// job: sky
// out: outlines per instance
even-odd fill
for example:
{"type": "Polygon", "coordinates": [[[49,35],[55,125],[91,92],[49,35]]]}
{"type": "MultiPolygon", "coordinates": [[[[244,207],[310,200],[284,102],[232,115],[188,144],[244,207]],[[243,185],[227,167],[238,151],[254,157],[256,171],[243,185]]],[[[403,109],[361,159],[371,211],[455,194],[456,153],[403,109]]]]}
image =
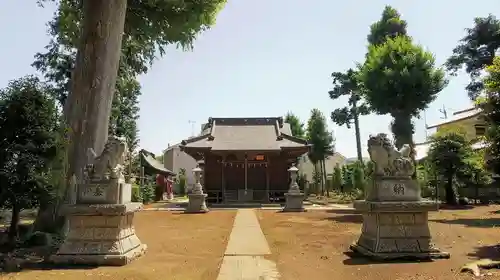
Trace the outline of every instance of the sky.
{"type": "MultiPolygon", "coordinates": [[[[473,25],[473,18],[487,16],[490,12],[500,17],[500,2],[496,0],[481,0],[481,5],[470,5],[470,1],[393,0],[347,1],[319,0],[230,0],[218,16],[216,25],[198,36],[192,51],[185,52],[170,47],[165,55],[157,60],[147,74],[139,77],[143,93],[140,99],[140,118],[138,122],[140,137],[140,147],[158,154],[168,146],[199,133],[201,125],[211,117],[265,117],[282,116],[290,110],[306,123],[312,108],[317,108],[324,113],[336,139],[336,151],[347,157],[356,157],[354,130],[332,124],[329,115],[334,109],[345,105],[346,99],[331,100],[327,93],[332,87],[331,73],[345,70],[362,61],[367,49],[366,37],[371,24],[379,19],[385,5],[390,5],[397,9],[408,23],[408,32],[416,42],[435,54],[437,65],[441,66],[451,54],[459,39],[465,35],[464,29],[473,25]]],[[[0,47],[0,87],[5,87],[9,81],[37,71],[31,67],[34,54],[42,51],[49,40],[46,23],[52,17],[55,7],[39,8],[33,0],[0,1],[0,21],[2,40],[0,47]]],[[[449,114],[472,106],[463,87],[468,83],[468,76],[464,73],[456,77],[450,77],[450,83],[426,111],[427,125],[439,122],[444,115],[438,111],[444,106],[449,114]]],[[[360,123],[364,156],[367,155],[366,142],[370,134],[384,132],[390,134],[389,124],[392,119],[388,116],[369,115],[361,118],[360,123]]],[[[424,117],[416,120],[415,142],[423,142],[426,136],[424,117]]]]}

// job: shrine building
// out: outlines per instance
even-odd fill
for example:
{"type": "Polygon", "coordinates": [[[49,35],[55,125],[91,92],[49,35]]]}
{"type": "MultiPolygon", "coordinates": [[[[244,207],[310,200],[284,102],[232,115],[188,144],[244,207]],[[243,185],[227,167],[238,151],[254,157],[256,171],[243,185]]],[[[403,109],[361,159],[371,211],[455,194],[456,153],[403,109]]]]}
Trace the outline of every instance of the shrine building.
{"type": "Polygon", "coordinates": [[[208,196],[208,200],[215,203],[228,202],[271,202],[283,199],[289,187],[290,177],[287,170],[291,165],[296,163],[298,157],[308,152],[310,147],[306,140],[292,136],[289,124],[284,123],[282,117],[265,117],[261,118],[209,118],[208,123],[204,125],[202,135],[181,141],[180,148],[196,160],[203,163],[203,187],[208,196]]]}

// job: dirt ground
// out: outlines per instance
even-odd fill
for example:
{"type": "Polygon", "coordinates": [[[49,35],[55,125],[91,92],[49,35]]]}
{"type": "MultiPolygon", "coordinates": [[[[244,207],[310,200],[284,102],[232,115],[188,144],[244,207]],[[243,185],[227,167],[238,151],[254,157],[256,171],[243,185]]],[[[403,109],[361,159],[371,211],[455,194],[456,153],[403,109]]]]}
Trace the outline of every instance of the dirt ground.
{"type": "MultiPolygon", "coordinates": [[[[441,210],[430,215],[430,227],[437,247],[451,253],[451,258],[429,262],[385,263],[375,263],[363,258],[351,258],[344,253],[349,251],[348,246],[359,237],[362,220],[361,216],[356,213],[337,210],[323,211],[311,211],[304,213],[277,213],[273,211],[259,211],[259,217],[261,226],[273,253],[271,257],[277,264],[283,280],[312,279],[316,280],[329,279],[354,280],[371,279],[384,280],[475,279],[471,274],[459,273],[460,267],[466,263],[479,258],[500,259],[500,206],[483,206],[468,210],[441,210]]],[[[481,270],[486,275],[480,279],[500,279],[500,270],[481,270]]]]}
{"type": "Polygon", "coordinates": [[[226,211],[213,211],[206,214],[186,214],[163,211],[145,211],[137,214],[135,224],[137,235],[149,247],[146,255],[124,267],[107,267],[79,269],[51,270],[34,270],[4,275],[0,275],[0,279],[33,280],[53,280],[66,279],[77,280],[81,279],[134,280],[154,280],[158,279],[181,280],[216,280],[220,266],[232,227],[236,211],[226,211]]]}

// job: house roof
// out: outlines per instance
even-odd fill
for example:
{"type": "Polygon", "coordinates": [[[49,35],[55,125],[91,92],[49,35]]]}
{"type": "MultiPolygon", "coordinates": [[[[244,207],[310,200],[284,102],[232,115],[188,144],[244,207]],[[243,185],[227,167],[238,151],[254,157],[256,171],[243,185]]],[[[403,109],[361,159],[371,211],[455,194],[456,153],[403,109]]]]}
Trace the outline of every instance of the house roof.
{"type": "Polygon", "coordinates": [[[478,116],[481,112],[481,109],[477,108],[470,108],[468,109],[459,111],[454,113],[450,119],[447,119],[441,122],[428,126],[427,125],[427,129],[434,128],[447,124],[453,123],[459,121],[471,118],[478,116]]]}
{"type": "Polygon", "coordinates": [[[210,118],[201,135],[190,139],[183,140],[180,146],[184,149],[209,149],[213,151],[229,151],[233,150],[264,151],[278,150],[292,148],[306,148],[309,146],[306,140],[289,135],[289,125],[284,125],[282,117],[262,117],[260,118],[210,118]]]}
{"type": "Polygon", "coordinates": [[[139,154],[140,154],[142,160],[141,161],[144,167],[155,172],[155,173],[165,175],[171,175],[175,176],[176,174],[172,171],[163,167],[162,163],[161,163],[152,156],[152,153],[148,152],[144,150],[141,150],[139,154]]]}
{"type": "MultiPolygon", "coordinates": [[[[425,143],[420,143],[416,144],[414,148],[416,153],[415,158],[417,161],[427,157],[429,149],[431,145],[431,142],[423,142],[425,143]]],[[[478,141],[480,142],[473,143],[470,147],[474,150],[479,150],[487,147],[487,143],[483,141],[478,141]]]]}

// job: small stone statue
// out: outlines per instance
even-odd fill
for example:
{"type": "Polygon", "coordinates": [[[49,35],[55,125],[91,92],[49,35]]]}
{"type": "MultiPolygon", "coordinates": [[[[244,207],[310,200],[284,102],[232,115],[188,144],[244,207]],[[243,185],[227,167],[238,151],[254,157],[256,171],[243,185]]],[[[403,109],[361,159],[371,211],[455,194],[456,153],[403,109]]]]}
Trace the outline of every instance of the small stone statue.
{"type": "Polygon", "coordinates": [[[125,162],[127,154],[127,147],[126,140],[123,138],[110,135],[102,153],[98,157],[92,148],[88,148],[87,154],[89,163],[85,169],[86,179],[91,181],[100,180],[123,179],[124,162],[125,162]]]}
{"type": "Polygon", "coordinates": [[[368,143],[368,151],[371,159],[375,165],[375,174],[381,176],[408,177],[414,173],[414,162],[410,157],[411,149],[410,145],[406,144],[399,150],[396,149],[385,133],[380,133],[375,136],[370,136],[368,143]]]}

